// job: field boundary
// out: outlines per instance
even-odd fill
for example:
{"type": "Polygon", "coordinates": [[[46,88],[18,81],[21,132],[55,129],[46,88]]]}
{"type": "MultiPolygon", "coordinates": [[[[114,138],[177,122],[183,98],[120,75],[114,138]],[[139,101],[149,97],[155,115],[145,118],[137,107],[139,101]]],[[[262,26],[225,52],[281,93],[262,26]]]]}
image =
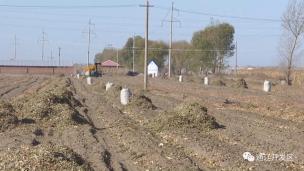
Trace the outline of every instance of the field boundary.
{"type": "Polygon", "coordinates": [[[68,75],[73,74],[76,72],[75,67],[71,66],[25,66],[9,65],[11,66],[5,65],[0,65],[0,74],[38,74],[53,75],[57,75],[61,74],[68,75]]]}

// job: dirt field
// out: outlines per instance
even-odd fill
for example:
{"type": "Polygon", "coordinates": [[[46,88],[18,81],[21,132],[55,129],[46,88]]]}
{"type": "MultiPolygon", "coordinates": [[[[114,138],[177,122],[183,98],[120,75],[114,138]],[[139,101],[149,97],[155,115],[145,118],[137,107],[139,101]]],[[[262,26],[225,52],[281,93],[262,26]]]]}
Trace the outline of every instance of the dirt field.
{"type": "Polygon", "coordinates": [[[304,89],[300,87],[288,87],[275,82],[272,93],[266,93],[262,91],[262,79],[245,78],[249,89],[239,87],[237,79],[226,77],[220,79],[226,86],[216,84],[219,78],[211,78],[211,86],[204,86],[199,78],[186,77],[184,83],[180,83],[176,80],[150,79],[148,92],[141,91],[143,77],[109,76],[93,79],[93,85],[87,85],[84,78],[79,79],[66,77],[20,76],[1,75],[0,80],[0,93],[1,97],[0,108],[0,170],[109,170],[135,171],[150,170],[253,170],[304,170],[304,89]],[[119,96],[121,87],[128,87],[133,94],[130,104],[126,106],[120,105],[119,96]],[[243,152],[250,152],[256,159],[252,162],[244,160],[243,152]],[[105,84],[109,81],[115,84],[109,91],[105,91],[105,84]],[[260,162],[257,157],[260,153],[265,153],[260,162]]]}

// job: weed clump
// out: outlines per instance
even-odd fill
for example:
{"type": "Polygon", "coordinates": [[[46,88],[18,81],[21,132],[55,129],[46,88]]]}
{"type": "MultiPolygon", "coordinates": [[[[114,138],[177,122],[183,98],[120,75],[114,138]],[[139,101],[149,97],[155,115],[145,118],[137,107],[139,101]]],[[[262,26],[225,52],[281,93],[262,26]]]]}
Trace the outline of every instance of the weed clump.
{"type": "Polygon", "coordinates": [[[92,90],[94,90],[96,92],[101,93],[99,92],[104,92],[106,88],[106,83],[100,80],[98,80],[95,82],[97,83],[91,86],[92,90]]]}
{"type": "Polygon", "coordinates": [[[30,146],[32,147],[23,146],[17,149],[9,149],[5,151],[0,154],[0,170],[82,170],[93,170],[89,164],[78,154],[72,150],[66,147],[46,146],[40,145],[35,146],[30,146]]]}
{"type": "Polygon", "coordinates": [[[81,106],[81,103],[73,97],[73,93],[69,88],[70,84],[68,80],[62,79],[58,80],[54,80],[54,84],[52,84],[48,87],[38,92],[37,94],[33,95],[25,96],[22,100],[17,100],[15,105],[18,109],[18,113],[24,118],[28,118],[45,124],[46,125],[55,125],[59,127],[63,127],[70,124],[74,125],[79,124],[83,124],[85,119],[83,118],[75,108],[78,106],[81,106]],[[81,123],[78,121],[81,120],[81,123]]]}
{"type": "Polygon", "coordinates": [[[246,81],[244,80],[246,79],[240,78],[242,79],[238,79],[235,84],[234,87],[237,88],[241,88],[248,89],[248,85],[246,81]]]}
{"type": "Polygon", "coordinates": [[[152,124],[152,128],[156,130],[156,131],[160,131],[170,129],[175,129],[177,128],[185,130],[190,129],[196,129],[200,131],[206,131],[219,128],[220,126],[216,121],[216,119],[208,114],[208,111],[206,107],[204,107],[197,103],[186,103],[188,104],[183,104],[177,107],[172,111],[162,113],[159,118],[153,121],[152,124]]]}
{"type": "Polygon", "coordinates": [[[226,86],[226,83],[220,79],[218,79],[213,81],[212,80],[212,84],[216,86],[222,86],[222,87],[226,86]]]}
{"type": "Polygon", "coordinates": [[[18,123],[18,118],[14,115],[15,111],[13,107],[10,103],[4,101],[0,101],[0,132],[3,132],[7,130],[15,127],[18,123]]]}
{"type": "Polygon", "coordinates": [[[157,107],[153,104],[151,99],[144,95],[141,95],[137,96],[135,95],[131,97],[130,102],[128,105],[129,108],[139,108],[149,110],[155,110],[156,108],[157,107]]]}
{"type": "Polygon", "coordinates": [[[121,89],[122,91],[122,86],[115,84],[113,84],[111,88],[107,91],[106,90],[106,95],[111,98],[115,98],[119,97],[120,93],[121,89]]]}

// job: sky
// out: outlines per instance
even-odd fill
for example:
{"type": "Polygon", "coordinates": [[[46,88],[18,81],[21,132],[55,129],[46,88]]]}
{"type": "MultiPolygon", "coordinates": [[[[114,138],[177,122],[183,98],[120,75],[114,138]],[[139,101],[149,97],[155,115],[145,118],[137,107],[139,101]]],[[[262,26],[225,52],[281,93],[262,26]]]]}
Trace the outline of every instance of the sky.
{"type": "MultiPolygon", "coordinates": [[[[90,59],[92,63],[96,53],[100,52],[106,47],[122,48],[128,38],[133,36],[134,34],[144,36],[145,16],[145,8],[140,7],[139,5],[145,4],[145,0],[42,0],[0,0],[0,61],[8,60],[14,57],[15,47],[14,37],[16,36],[17,61],[39,61],[42,57],[42,33],[44,30],[46,39],[45,46],[45,59],[58,58],[58,47],[61,47],[61,59],[67,63],[86,63],[87,59],[88,39],[88,30],[89,22],[90,18],[92,22],[92,38],[90,59]]],[[[282,31],[281,22],[279,21],[287,6],[289,0],[233,0],[229,1],[225,0],[174,0],[175,8],[180,10],[174,11],[174,18],[182,24],[175,23],[173,37],[174,41],[183,40],[191,41],[193,33],[202,29],[209,25],[211,21],[227,22],[231,24],[235,27],[235,39],[238,43],[238,58],[239,66],[275,66],[279,64],[278,50],[280,38],[282,31]]],[[[169,23],[161,22],[169,19],[170,6],[172,1],[156,0],[150,0],[150,4],[155,6],[150,9],[150,27],[149,39],[156,40],[169,41],[169,23]]],[[[234,65],[235,58],[231,56],[230,65],[234,65]]]]}

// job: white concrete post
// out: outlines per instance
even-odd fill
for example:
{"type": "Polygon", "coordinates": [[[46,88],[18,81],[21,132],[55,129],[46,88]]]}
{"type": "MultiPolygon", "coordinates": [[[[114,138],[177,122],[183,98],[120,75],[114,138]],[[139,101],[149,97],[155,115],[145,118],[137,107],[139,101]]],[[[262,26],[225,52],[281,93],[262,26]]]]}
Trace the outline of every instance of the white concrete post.
{"type": "Polygon", "coordinates": [[[120,96],[121,104],[123,105],[127,105],[129,103],[130,93],[129,89],[125,88],[124,87],[121,91],[120,96]]]}
{"type": "Polygon", "coordinates": [[[179,77],[179,82],[183,82],[183,76],[181,74],[179,77]]]}
{"type": "Polygon", "coordinates": [[[271,92],[272,83],[270,81],[266,80],[264,82],[264,86],[263,90],[266,92],[271,92]]]}
{"type": "Polygon", "coordinates": [[[209,78],[208,77],[204,77],[204,85],[209,85],[209,78]]]}
{"type": "Polygon", "coordinates": [[[87,77],[87,83],[88,85],[92,85],[92,78],[91,77],[87,77]]]}

